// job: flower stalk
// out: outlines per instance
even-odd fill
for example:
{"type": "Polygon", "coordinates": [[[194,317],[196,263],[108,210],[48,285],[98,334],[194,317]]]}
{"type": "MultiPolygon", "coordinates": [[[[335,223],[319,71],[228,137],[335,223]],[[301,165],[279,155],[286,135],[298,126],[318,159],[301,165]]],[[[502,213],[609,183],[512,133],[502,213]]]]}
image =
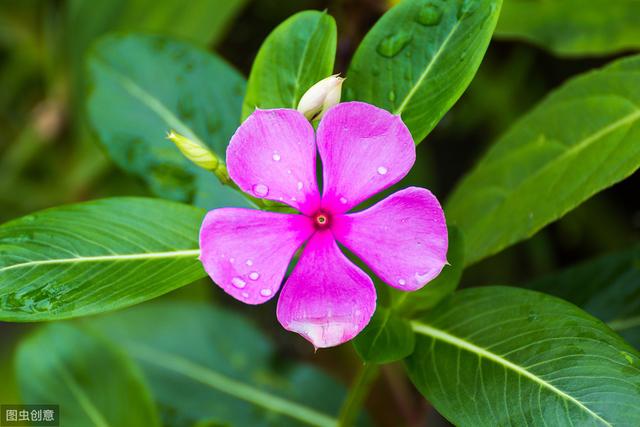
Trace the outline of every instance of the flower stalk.
{"type": "Polygon", "coordinates": [[[174,143],[184,156],[197,166],[213,173],[223,185],[228,186],[238,191],[254,204],[262,209],[275,205],[266,200],[258,199],[250,196],[241,191],[230,177],[225,163],[213,152],[206,147],[199,141],[194,141],[180,134],[172,129],[167,135],[167,139],[174,143]]]}
{"type": "Polygon", "coordinates": [[[352,385],[341,409],[338,422],[338,427],[348,427],[353,426],[369,393],[379,374],[379,365],[372,363],[364,363],[361,367],[352,385]]]}

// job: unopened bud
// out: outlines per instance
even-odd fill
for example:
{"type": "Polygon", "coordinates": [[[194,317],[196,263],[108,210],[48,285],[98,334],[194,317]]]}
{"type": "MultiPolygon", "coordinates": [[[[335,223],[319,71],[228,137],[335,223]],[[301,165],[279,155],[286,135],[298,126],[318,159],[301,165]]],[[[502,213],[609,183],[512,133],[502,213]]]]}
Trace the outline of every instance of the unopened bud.
{"type": "Polygon", "coordinates": [[[167,134],[167,138],[175,144],[185,157],[198,166],[206,170],[215,171],[221,163],[218,157],[206,147],[201,144],[201,143],[193,141],[184,136],[179,134],[172,130],[167,134]]]}
{"type": "Polygon", "coordinates": [[[318,82],[308,89],[302,97],[298,105],[297,110],[304,115],[307,119],[312,120],[315,118],[321,118],[324,113],[330,108],[340,102],[341,96],[341,90],[342,84],[345,79],[336,74],[328,77],[318,82]]]}

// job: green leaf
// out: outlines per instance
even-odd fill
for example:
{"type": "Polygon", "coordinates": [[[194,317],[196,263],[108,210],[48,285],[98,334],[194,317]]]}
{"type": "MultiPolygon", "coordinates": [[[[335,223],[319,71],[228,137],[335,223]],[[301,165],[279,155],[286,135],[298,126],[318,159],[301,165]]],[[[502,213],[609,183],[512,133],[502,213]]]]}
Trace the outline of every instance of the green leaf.
{"type": "Polygon", "coordinates": [[[143,178],[158,196],[186,202],[193,202],[199,206],[209,208],[246,203],[242,196],[234,190],[221,184],[214,175],[191,164],[166,137],[168,131],[173,130],[214,150],[221,158],[225,158],[226,146],[237,126],[245,84],[243,78],[231,67],[220,59],[192,45],[160,36],[144,35],[113,35],[103,39],[94,47],[88,60],[92,89],[87,101],[88,115],[97,135],[115,162],[124,169],[143,178]]]}
{"type": "Polygon", "coordinates": [[[640,348],[640,245],[633,248],[587,261],[540,279],[524,284],[529,288],[549,293],[568,300],[581,307],[591,314],[607,322],[611,328],[620,334],[636,348],[640,348]]]}
{"type": "Polygon", "coordinates": [[[17,374],[21,389],[22,396],[24,403],[54,403],[60,406],[62,425],[66,427],[84,427],[88,426],[107,427],[111,426],[150,427],[159,426],[157,413],[141,374],[126,355],[105,341],[81,329],[63,324],[52,324],[40,329],[21,344],[17,353],[17,374]]]}
{"type": "Polygon", "coordinates": [[[629,176],[640,167],[640,55],[613,62],[605,68],[574,78],[555,91],[518,122],[501,138],[495,143],[474,169],[461,181],[446,205],[447,220],[460,227],[465,236],[467,265],[472,264],[512,244],[529,237],[546,225],[562,216],[596,193],[629,176]]]}
{"type": "Polygon", "coordinates": [[[496,31],[496,36],[502,39],[513,39],[527,41],[546,49],[560,56],[584,56],[607,55],[627,50],[640,48],[640,26],[637,21],[640,14],[640,3],[636,0],[617,0],[613,2],[606,0],[561,0],[551,1],[507,0],[504,5],[496,31]]]}
{"type": "Polygon", "coordinates": [[[198,229],[205,211],[193,207],[156,199],[130,198],[113,198],[50,209],[12,221],[0,226],[0,321],[35,321],[68,318],[112,310],[135,304],[158,296],[205,276],[198,258],[198,229]]]}
{"type": "Polygon", "coordinates": [[[276,27],[263,43],[254,61],[247,85],[247,90],[242,109],[243,120],[251,114],[255,108],[296,108],[302,95],[314,84],[332,73],[336,51],[337,33],[334,19],[328,14],[315,11],[303,11],[292,16],[276,27]]]}
{"type": "MultiPolygon", "coordinates": [[[[161,2],[154,0],[113,0],[96,2],[92,0],[70,0],[65,3],[65,14],[66,44],[69,55],[59,58],[59,66],[67,68],[70,61],[71,80],[75,91],[79,92],[84,89],[84,77],[82,73],[82,65],[89,46],[100,36],[111,31],[143,31],[191,40],[203,46],[217,42],[225,32],[231,22],[244,6],[247,0],[228,0],[223,2],[207,0],[192,0],[186,8],[183,0],[165,0],[161,2]]],[[[80,100],[80,92],[74,95],[80,100]]]]}
{"type": "Polygon", "coordinates": [[[364,362],[369,362],[381,364],[400,360],[408,356],[413,352],[415,343],[414,335],[408,320],[402,318],[391,309],[383,307],[377,307],[376,312],[365,329],[354,339],[353,344],[358,354],[364,362]]]}
{"type": "Polygon", "coordinates": [[[336,421],[330,414],[337,414],[345,390],[325,375],[310,366],[293,364],[275,355],[273,345],[252,325],[236,314],[203,304],[174,302],[149,304],[91,321],[92,325],[123,346],[142,368],[165,418],[182,420],[184,424],[205,420],[215,424],[246,426],[335,426],[336,421]]]}
{"type": "Polygon", "coordinates": [[[502,0],[468,0],[462,1],[428,0],[404,0],[385,14],[366,36],[356,52],[350,67],[345,85],[345,95],[347,99],[369,102],[396,114],[400,114],[410,130],[416,143],[420,143],[458,99],[472,80],[484,55],[497,21],[502,0]]]}
{"type": "Polygon", "coordinates": [[[640,425],[640,354],[602,323],[571,304],[552,296],[516,288],[486,287],[461,291],[421,319],[412,323],[417,336],[415,352],[407,361],[407,370],[412,381],[435,408],[454,424],[460,426],[536,425],[612,426],[617,425],[633,426],[640,425]]]}

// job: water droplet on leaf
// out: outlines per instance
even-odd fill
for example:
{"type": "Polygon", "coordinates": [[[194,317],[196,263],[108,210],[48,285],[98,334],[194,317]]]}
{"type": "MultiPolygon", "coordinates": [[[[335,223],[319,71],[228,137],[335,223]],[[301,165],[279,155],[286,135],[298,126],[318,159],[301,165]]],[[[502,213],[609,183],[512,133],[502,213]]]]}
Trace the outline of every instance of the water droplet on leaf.
{"type": "Polygon", "coordinates": [[[395,56],[405,48],[409,43],[412,39],[412,34],[408,32],[404,31],[400,31],[397,33],[393,34],[386,37],[378,44],[377,48],[377,52],[381,55],[390,58],[395,56]]]}
{"type": "Polygon", "coordinates": [[[437,6],[433,4],[429,3],[423,7],[417,17],[417,22],[423,25],[428,26],[432,26],[437,25],[441,21],[442,15],[442,10],[437,6]]]}
{"type": "Polygon", "coordinates": [[[478,5],[478,4],[477,0],[463,0],[461,3],[457,13],[457,19],[459,20],[469,16],[470,15],[477,9],[478,5]]]}

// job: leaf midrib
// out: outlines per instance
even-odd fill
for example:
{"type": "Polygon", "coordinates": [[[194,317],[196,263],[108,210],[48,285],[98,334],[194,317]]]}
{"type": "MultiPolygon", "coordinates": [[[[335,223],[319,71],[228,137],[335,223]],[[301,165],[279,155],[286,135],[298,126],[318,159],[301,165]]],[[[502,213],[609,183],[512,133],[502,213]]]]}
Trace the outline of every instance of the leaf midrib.
{"type": "Polygon", "coordinates": [[[475,354],[479,357],[487,359],[504,367],[514,372],[518,375],[529,379],[546,388],[554,393],[564,400],[572,403],[598,421],[609,427],[613,427],[612,424],[593,411],[583,403],[574,397],[568,394],[524,368],[488,350],[456,336],[452,335],[445,331],[417,321],[412,321],[411,325],[414,332],[442,341],[468,352],[475,354]]]}
{"type": "Polygon", "coordinates": [[[451,30],[431,59],[431,60],[415,84],[405,96],[403,101],[397,109],[395,109],[394,114],[401,115],[409,102],[417,92],[419,87],[423,84],[424,81],[431,71],[432,68],[437,61],[454,34],[458,29],[460,25],[461,19],[456,22],[456,23],[451,29],[451,30]]]}
{"type": "Polygon", "coordinates": [[[164,104],[161,100],[154,96],[142,87],[135,81],[118,70],[110,64],[104,58],[95,57],[96,60],[118,80],[125,91],[140,101],[161,118],[168,126],[167,131],[171,130],[175,130],[188,138],[204,147],[208,147],[197,135],[195,131],[168,108],[164,104]]]}
{"type": "MultiPolygon", "coordinates": [[[[591,144],[596,142],[606,135],[614,131],[623,126],[634,122],[640,118],[640,110],[635,110],[634,112],[626,115],[593,133],[567,148],[564,152],[524,179],[513,188],[509,190],[508,194],[488,212],[487,211],[483,221],[485,223],[494,218],[489,212],[495,212],[507,205],[513,196],[521,193],[520,189],[528,183],[542,175],[547,171],[576,153],[582,151],[591,144]]],[[[481,257],[469,260],[468,265],[477,261],[491,254],[491,252],[482,255],[481,257]]],[[[468,247],[475,247],[472,243],[468,247]]],[[[446,210],[451,211],[448,205],[446,210]]],[[[479,230],[479,227],[474,228],[479,230]]]]}
{"type": "Polygon", "coordinates": [[[71,375],[63,366],[59,366],[59,371],[65,383],[84,411],[94,424],[97,427],[110,427],[110,425],[102,414],[83,390],[80,388],[71,375]]]}
{"type": "Polygon", "coordinates": [[[139,260],[171,258],[193,257],[197,258],[200,254],[200,249],[189,249],[187,250],[181,250],[161,252],[150,252],[127,254],[101,255],[97,256],[85,256],[66,258],[52,259],[36,260],[7,266],[0,268],[0,273],[15,269],[41,265],[76,263],[97,262],[113,262],[139,260]]]}
{"type": "Polygon", "coordinates": [[[269,393],[229,377],[197,364],[185,358],[136,343],[128,345],[128,349],[135,358],[178,373],[210,387],[239,399],[303,422],[316,427],[336,427],[338,422],[336,419],[303,405],[269,393]]]}
{"type": "Polygon", "coordinates": [[[323,12],[316,22],[312,31],[311,31],[309,39],[305,41],[305,45],[301,59],[298,65],[294,82],[294,88],[293,92],[291,108],[296,110],[298,101],[298,93],[300,89],[300,82],[303,68],[306,62],[307,53],[312,40],[315,33],[323,22],[321,22],[324,18],[326,12],[323,12]]]}

